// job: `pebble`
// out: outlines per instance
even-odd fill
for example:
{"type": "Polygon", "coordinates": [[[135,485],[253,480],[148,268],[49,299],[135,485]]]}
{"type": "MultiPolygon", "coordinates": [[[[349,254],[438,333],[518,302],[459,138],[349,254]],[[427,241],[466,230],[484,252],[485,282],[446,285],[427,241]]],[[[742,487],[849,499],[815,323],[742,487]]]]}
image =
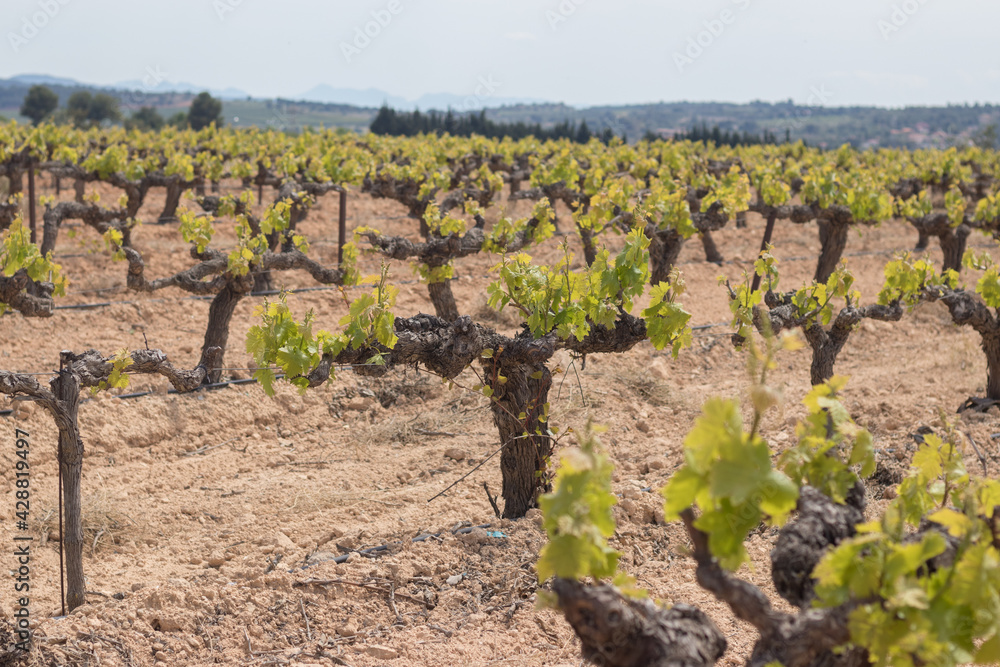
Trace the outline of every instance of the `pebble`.
{"type": "Polygon", "coordinates": [[[365,648],[365,652],[369,655],[380,660],[391,660],[399,657],[399,652],[392,648],[380,645],[370,645],[365,648]]]}
{"type": "Polygon", "coordinates": [[[295,543],[284,533],[279,531],[274,534],[273,543],[277,548],[285,553],[288,553],[295,549],[295,543]]]}
{"type": "Polygon", "coordinates": [[[27,419],[35,411],[35,407],[34,403],[26,401],[15,401],[13,407],[13,411],[12,415],[17,419],[22,420],[27,419]]]}
{"type": "Polygon", "coordinates": [[[463,450],[456,448],[448,448],[444,453],[445,458],[451,459],[455,461],[462,461],[467,457],[467,453],[463,450]]]}
{"type": "Polygon", "coordinates": [[[651,470],[658,470],[666,468],[668,464],[665,458],[659,457],[652,457],[647,462],[648,468],[651,470]]]}
{"type": "Polygon", "coordinates": [[[449,577],[446,579],[446,583],[453,586],[459,584],[463,579],[463,574],[458,574],[449,577]]]}
{"type": "Polygon", "coordinates": [[[670,371],[666,360],[662,357],[655,357],[649,365],[649,369],[652,375],[662,381],[666,381],[670,379],[670,371]]]}
{"type": "Polygon", "coordinates": [[[318,545],[322,545],[327,543],[344,535],[343,531],[337,528],[334,528],[328,531],[318,542],[318,545]]]}
{"type": "Polygon", "coordinates": [[[214,552],[208,557],[207,562],[210,567],[217,568],[221,567],[226,562],[226,558],[222,552],[214,552]]]}
{"type": "Polygon", "coordinates": [[[337,628],[336,631],[337,634],[342,637],[354,637],[357,633],[357,626],[354,622],[349,622],[342,626],[337,628]]]}
{"type": "Polygon", "coordinates": [[[358,398],[352,399],[346,403],[345,408],[346,410],[357,411],[366,411],[374,405],[374,399],[367,397],[362,397],[358,398]]]}
{"type": "Polygon", "coordinates": [[[159,623],[159,630],[162,632],[176,632],[184,630],[184,624],[181,619],[173,616],[159,616],[157,619],[159,623]]]}

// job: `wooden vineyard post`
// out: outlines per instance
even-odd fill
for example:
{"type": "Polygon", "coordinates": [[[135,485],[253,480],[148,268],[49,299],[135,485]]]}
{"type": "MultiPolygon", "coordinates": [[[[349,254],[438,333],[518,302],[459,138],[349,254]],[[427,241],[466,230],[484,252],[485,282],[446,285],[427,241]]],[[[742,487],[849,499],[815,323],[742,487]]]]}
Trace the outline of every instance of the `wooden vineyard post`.
{"type": "Polygon", "coordinates": [[[338,265],[342,264],[343,260],[343,252],[346,234],[346,216],[347,194],[345,190],[341,190],[339,194],[339,209],[338,232],[338,265]]]}
{"type": "Polygon", "coordinates": [[[70,369],[74,358],[70,351],[61,351],[60,356],[60,371],[58,376],[52,380],[51,387],[59,406],[57,422],[59,434],[58,448],[60,483],[64,527],[61,531],[60,546],[65,558],[65,574],[66,586],[64,606],[69,612],[85,603],[85,587],[82,558],[83,539],[81,509],[81,479],[83,456],[83,444],[79,434],[78,419],[80,380],[70,369]]]}

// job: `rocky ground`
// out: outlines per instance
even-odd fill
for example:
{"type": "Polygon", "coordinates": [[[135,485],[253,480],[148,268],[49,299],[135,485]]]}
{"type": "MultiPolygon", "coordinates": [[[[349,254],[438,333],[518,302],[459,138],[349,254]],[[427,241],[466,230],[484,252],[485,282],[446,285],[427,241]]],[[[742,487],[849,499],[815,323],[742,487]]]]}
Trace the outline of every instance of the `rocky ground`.
{"type": "MultiPolygon", "coordinates": [[[[129,665],[175,664],[462,665],[579,665],[579,644],[559,614],[535,608],[537,552],[545,542],[536,510],[520,521],[497,520],[486,495],[500,491],[498,459],[491,459],[443,496],[430,500],[493,453],[498,443],[485,397],[460,388],[476,382],[469,370],[450,391],[439,379],[409,369],[374,381],[341,369],[336,380],[302,397],[284,385],[273,400],[252,383],[187,395],[167,394],[164,380],[136,377],[128,391],[155,391],[132,401],[101,393],[81,405],[80,422],[86,450],[83,482],[88,604],[60,618],[54,425],[47,415],[20,401],[0,424],[0,471],[12,467],[15,427],[31,433],[32,531],[37,540],[32,574],[35,641],[30,664],[129,665]],[[359,550],[385,544],[388,549],[366,557],[359,550]]],[[[554,425],[580,427],[589,417],[609,427],[602,440],[615,465],[618,531],[613,540],[625,569],[662,602],[698,604],[718,623],[730,643],[721,665],[741,665],[755,634],[697,586],[682,525],[664,523],[657,491],[681,463],[682,441],[709,395],[742,396],[746,387],[745,356],[730,345],[727,298],[716,277],[738,280],[759,246],[763,222],[751,214],[748,229],[728,228],[715,234],[727,264],[707,264],[697,239],[685,245],[680,264],[689,289],[682,299],[699,328],[692,346],[674,360],[644,344],[623,355],[555,359],[562,369],[550,397],[554,425]]],[[[997,473],[998,414],[955,416],[959,403],[985,390],[985,359],[974,331],[953,327],[944,305],[929,303],[895,323],[866,322],[850,337],[836,370],[852,377],[843,399],[857,420],[872,430],[882,465],[869,510],[877,513],[916,446],[910,434],[922,425],[940,430],[949,419],[979,444],[991,475],[997,473]]],[[[80,228],[74,239],[64,230],[56,252],[72,283],[63,306],[113,302],[105,307],[60,310],[50,319],[0,318],[0,369],[44,373],[56,366],[59,350],[161,348],[181,367],[196,364],[209,304],[172,289],[150,296],[124,291],[125,265],[112,262],[94,232],[80,228]]],[[[913,247],[917,234],[903,222],[852,233],[846,253],[866,302],[873,300],[892,252],[913,247]]],[[[762,431],[777,450],[791,441],[808,385],[808,351],[782,353],[776,378],[785,402],[766,417],[762,431]]],[[[510,333],[518,320],[487,308],[484,297],[491,257],[458,261],[453,285],[461,312],[510,333]]],[[[811,278],[819,248],[815,225],[779,224],[774,240],[786,287],[811,278]]],[[[191,260],[175,225],[144,225],[133,235],[154,277],[186,267],[191,260]]],[[[389,233],[414,234],[416,227],[400,205],[351,193],[349,225],[372,225],[389,233]]],[[[302,225],[318,259],[336,263],[336,197],[326,197],[302,225]]],[[[289,295],[289,303],[299,315],[313,308],[319,326],[334,328],[346,309],[344,296],[335,289],[289,295]]],[[[238,306],[226,361],[230,378],[249,376],[243,337],[262,298],[248,298],[238,306]]],[[[391,270],[400,290],[398,315],[432,312],[425,292],[408,265],[396,263],[391,270]]],[[[748,541],[753,564],[740,573],[773,595],[767,559],[776,534],[765,530],[748,541]]],[[[0,542],[6,555],[13,539],[14,481],[5,472],[0,483],[0,542]]],[[[0,618],[10,620],[15,596],[9,579],[0,590],[0,618]]],[[[559,236],[535,253],[541,262],[560,256],[559,242],[559,236]]],[[[141,218],[154,221],[164,199],[153,192],[141,218]]],[[[307,274],[282,275],[285,287],[313,286],[307,274]]],[[[523,215],[530,207],[522,201],[507,211],[523,215]]],[[[377,259],[364,258],[366,272],[377,271],[377,259]]],[[[966,465],[982,470],[970,448],[966,465]]],[[[569,230],[570,217],[560,208],[562,229],[569,230]]]]}

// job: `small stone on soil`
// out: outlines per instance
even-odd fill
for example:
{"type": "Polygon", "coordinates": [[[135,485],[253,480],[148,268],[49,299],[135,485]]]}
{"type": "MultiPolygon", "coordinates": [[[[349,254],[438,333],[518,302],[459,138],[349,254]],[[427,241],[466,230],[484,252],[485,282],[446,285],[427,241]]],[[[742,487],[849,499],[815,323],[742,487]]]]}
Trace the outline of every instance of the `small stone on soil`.
{"type": "Polygon", "coordinates": [[[391,660],[399,657],[398,651],[389,647],[378,645],[371,645],[365,648],[365,652],[369,655],[377,659],[384,660],[391,660]]]}
{"type": "Polygon", "coordinates": [[[648,468],[651,470],[659,470],[667,467],[668,463],[667,463],[666,459],[659,457],[652,457],[647,462],[648,468]]]}

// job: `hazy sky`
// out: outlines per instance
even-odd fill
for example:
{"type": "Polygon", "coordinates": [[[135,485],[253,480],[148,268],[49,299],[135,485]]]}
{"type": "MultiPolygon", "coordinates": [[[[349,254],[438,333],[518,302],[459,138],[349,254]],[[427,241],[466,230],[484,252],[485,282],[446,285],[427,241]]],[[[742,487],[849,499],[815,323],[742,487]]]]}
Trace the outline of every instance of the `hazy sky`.
{"type": "Polygon", "coordinates": [[[283,0],[1,0],[0,78],[23,73],[45,73],[100,84],[158,76],[214,88],[237,87],[257,96],[294,96],[321,83],[347,88],[375,88],[413,99],[425,93],[488,94],[479,80],[491,81],[495,96],[540,98],[578,105],[637,103],[663,100],[778,101],[832,105],[871,104],[886,106],[1000,101],[1000,50],[997,46],[1000,6],[999,0],[523,0],[283,0]]]}

